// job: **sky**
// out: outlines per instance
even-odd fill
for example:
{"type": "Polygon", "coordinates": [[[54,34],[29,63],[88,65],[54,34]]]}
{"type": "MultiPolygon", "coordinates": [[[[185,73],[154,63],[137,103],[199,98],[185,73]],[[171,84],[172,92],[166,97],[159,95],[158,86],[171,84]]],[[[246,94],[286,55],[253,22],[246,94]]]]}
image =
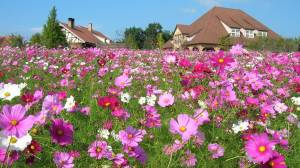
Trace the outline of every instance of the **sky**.
{"type": "Polygon", "coordinates": [[[284,37],[300,37],[300,13],[299,11],[300,1],[296,0],[205,0],[1,0],[0,5],[0,36],[5,35],[9,35],[13,33],[23,35],[25,39],[29,39],[31,35],[42,30],[43,25],[46,21],[50,10],[55,5],[57,9],[58,21],[66,22],[69,17],[75,18],[75,25],[87,26],[89,23],[93,23],[93,28],[103,33],[112,39],[116,40],[122,37],[122,33],[126,27],[134,26],[144,28],[150,23],[157,22],[161,24],[165,30],[174,31],[176,24],[190,24],[205,13],[210,9],[215,6],[241,9],[284,37]]]}

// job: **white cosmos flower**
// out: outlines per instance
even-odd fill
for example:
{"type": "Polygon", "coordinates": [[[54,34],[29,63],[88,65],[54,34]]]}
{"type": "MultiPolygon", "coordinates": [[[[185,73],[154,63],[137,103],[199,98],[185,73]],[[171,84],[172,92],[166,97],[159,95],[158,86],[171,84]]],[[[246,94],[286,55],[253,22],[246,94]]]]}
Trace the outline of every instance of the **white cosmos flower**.
{"type": "Polygon", "coordinates": [[[75,101],[73,96],[71,96],[68,98],[67,99],[66,103],[64,107],[67,111],[71,111],[75,105],[75,101]]]}
{"type": "Polygon", "coordinates": [[[105,129],[102,129],[98,130],[98,132],[101,138],[108,139],[110,134],[109,130],[105,129]]]}
{"type": "Polygon", "coordinates": [[[121,96],[121,101],[125,103],[129,103],[129,102],[131,98],[132,97],[128,94],[130,93],[123,93],[122,91],[121,96]]]}
{"type": "Polygon", "coordinates": [[[207,106],[205,102],[201,100],[198,100],[198,105],[203,109],[207,109],[207,106]]]}
{"type": "Polygon", "coordinates": [[[275,110],[279,113],[285,112],[288,108],[284,103],[277,102],[274,106],[274,110],[275,110]]]}
{"type": "Polygon", "coordinates": [[[146,96],[147,105],[154,106],[157,99],[156,95],[152,94],[154,95],[148,96],[146,96]]]}
{"type": "Polygon", "coordinates": [[[11,101],[14,97],[20,96],[21,92],[21,90],[27,85],[24,83],[21,84],[17,85],[19,84],[15,84],[7,83],[9,84],[5,84],[1,87],[0,88],[0,98],[2,99],[11,101]]]}
{"type": "Polygon", "coordinates": [[[291,99],[293,104],[296,105],[298,105],[299,107],[300,103],[300,97],[292,97],[291,99]]]}
{"type": "Polygon", "coordinates": [[[0,147],[6,149],[9,147],[9,150],[23,151],[27,146],[31,143],[32,139],[31,135],[28,132],[25,136],[18,138],[14,136],[6,136],[2,134],[0,134],[0,147]]]}
{"type": "Polygon", "coordinates": [[[142,105],[146,103],[146,97],[140,97],[138,102],[141,106],[142,105]]]}
{"type": "Polygon", "coordinates": [[[243,131],[247,130],[249,126],[249,122],[247,121],[239,121],[238,124],[233,124],[232,129],[233,130],[235,134],[241,131],[243,131]]]}
{"type": "Polygon", "coordinates": [[[113,137],[115,141],[120,141],[118,134],[116,134],[114,130],[112,131],[111,132],[111,136],[113,137]]]}

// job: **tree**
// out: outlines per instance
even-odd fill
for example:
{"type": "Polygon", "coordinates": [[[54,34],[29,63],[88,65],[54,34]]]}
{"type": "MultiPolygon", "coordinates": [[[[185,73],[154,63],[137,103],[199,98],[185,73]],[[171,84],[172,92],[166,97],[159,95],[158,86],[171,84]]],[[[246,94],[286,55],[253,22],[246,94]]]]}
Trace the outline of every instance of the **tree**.
{"type": "Polygon", "coordinates": [[[159,33],[157,37],[158,46],[161,50],[162,49],[165,42],[163,35],[163,33],[159,33]]]}
{"type": "Polygon", "coordinates": [[[128,28],[127,27],[124,33],[124,41],[127,46],[133,49],[139,49],[143,48],[145,37],[144,31],[140,28],[132,27],[128,28]]]}
{"type": "Polygon", "coordinates": [[[169,31],[165,31],[167,30],[163,31],[163,37],[165,42],[169,41],[173,36],[173,33],[169,31]]]}
{"type": "Polygon", "coordinates": [[[56,9],[57,8],[53,7],[50,12],[47,22],[43,27],[42,38],[42,44],[48,48],[55,48],[59,46],[64,46],[67,44],[65,35],[62,31],[56,18],[56,9]]]}
{"type": "Polygon", "coordinates": [[[9,42],[10,46],[14,47],[18,47],[20,48],[24,47],[25,43],[23,37],[20,35],[12,34],[9,39],[9,42]]]}
{"type": "Polygon", "coordinates": [[[227,36],[221,37],[219,40],[219,44],[221,49],[224,50],[229,50],[230,46],[232,45],[232,41],[229,35],[227,36]]]}
{"type": "Polygon", "coordinates": [[[159,33],[162,33],[162,26],[158,23],[150,23],[146,29],[145,28],[145,32],[146,38],[144,44],[144,48],[149,49],[153,49],[158,47],[157,37],[159,33]]]}
{"type": "Polygon", "coordinates": [[[42,43],[42,39],[40,38],[42,38],[40,33],[37,33],[33,34],[29,42],[31,45],[41,45],[42,43]]]}

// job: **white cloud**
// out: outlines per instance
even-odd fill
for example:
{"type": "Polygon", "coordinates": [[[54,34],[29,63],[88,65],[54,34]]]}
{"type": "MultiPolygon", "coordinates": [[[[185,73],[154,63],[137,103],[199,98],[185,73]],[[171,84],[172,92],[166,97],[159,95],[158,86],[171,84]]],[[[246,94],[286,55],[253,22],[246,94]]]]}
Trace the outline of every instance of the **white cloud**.
{"type": "Polygon", "coordinates": [[[30,31],[34,33],[38,33],[42,31],[42,27],[32,27],[34,28],[30,28],[30,31]]]}
{"type": "Polygon", "coordinates": [[[197,12],[198,11],[194,8],[184,8],[183,7],[182,12],[190,14],[193,14],[197,12]]]}

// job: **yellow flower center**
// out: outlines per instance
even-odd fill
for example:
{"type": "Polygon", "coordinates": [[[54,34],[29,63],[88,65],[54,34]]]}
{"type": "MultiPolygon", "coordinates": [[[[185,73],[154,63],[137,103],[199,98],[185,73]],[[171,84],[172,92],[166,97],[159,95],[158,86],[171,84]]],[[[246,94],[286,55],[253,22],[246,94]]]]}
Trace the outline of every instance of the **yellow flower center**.
{"type": "Polygon", "coordinates": [[[15,144],[17,141],[18,140],[14,137],[12,137],[11,136],[10,141],[11,144],[15,144]]]}
{"type": "Polygon", "coordinates": [[[112,103],[107,102],[108,103],[105,103],[106,108],[107,107],[112,103]]]}
{"type": "Polygon", "coordinates": [[[268,164],[272,167],[274,167],[274,165],[275,165],[273,161],[272,161],[268,164]]]}
{"type": "Polygon", "coordinates": [[[178,129],[182,132],[185,132],[186,131],[186,127],[182,126],[178,129]]]}
{"type": "Polygon", "coordinates": [[[265,152],[266,151],[266,147],[264,146],[259,146],[259,151],[261,152],[265,152]]]}
{"type": "Polygon", "coordinates": [[[9,92],[5,92],[4,95],[4,97],[8,97],[12,94],[9,92]]]}
{"type": "Polygon", "coordinates": [[[102,150],[102,148],[98,147],[96,149],[97,154],[98,152],[99,154],[102,150]]]}
{"type": "Polygon", "coordinates": [[[30,147],[31,150],[34,150],[35,148],[34,144],[33,146],[32,144],[30,147]]]}
{"type": "Polygon", "coordinates": [[[54,105],[52,107],[53,112],[54,110],[55,112],[58,108],[58,106],[54,105]]]}
{"type": "Polygon", "coordinates": [[[14,119],[15,120],[13,120],[10,122],[12,126],[16,126],[18,123],[18,121],[14,119]]]}
{"type": "Polygon", "coordinates": [[[36,134],[37,133],[37,129],[35,128],[34,128],[30,131],[34,134],[36,134]]]}
{"type": "Polygon", "coordinates": [[[57,134],[61,136],[62,134],[63,136],[63,131],[59,129],[57,132],[57,134]]]}
{"type": "Polygon", "coordinates": [[[134,136],[132,134],[128,134],[128,138],[132,138],[134,136]]]}
{"type": "Polygon", "coordinates": [[[223,63],[224,61],[224,59],[223,58],[219,58],[218,61],[219,63],[223,63]]]}

